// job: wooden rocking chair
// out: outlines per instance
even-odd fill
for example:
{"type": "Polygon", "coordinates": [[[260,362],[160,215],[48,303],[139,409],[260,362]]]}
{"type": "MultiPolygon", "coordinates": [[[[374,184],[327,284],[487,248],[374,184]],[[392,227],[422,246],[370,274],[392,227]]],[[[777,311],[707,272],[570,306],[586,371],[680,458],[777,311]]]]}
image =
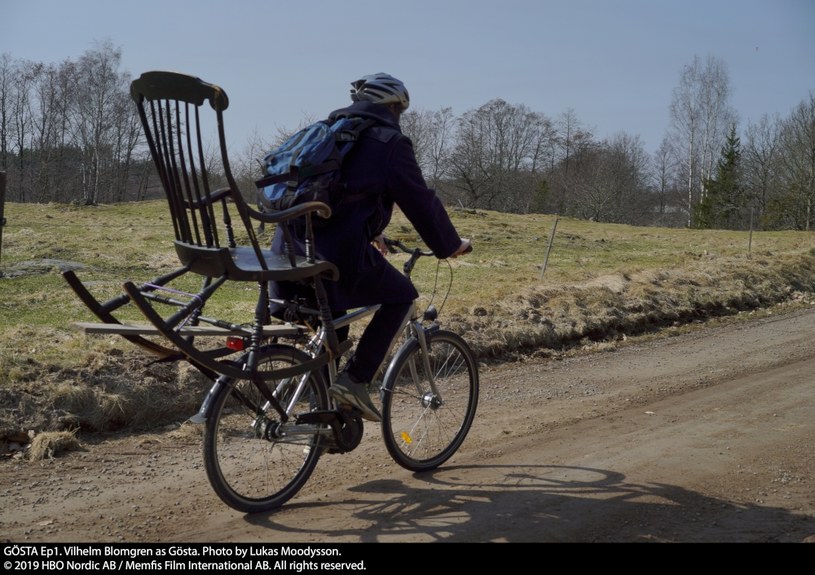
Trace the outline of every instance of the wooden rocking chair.
{"type": "Polygon", "coordinates": [[[262,213],[248,207],[231,172],[225,139],[223,114],[229,105],[226,93],[219,87],[188,75],[158,71],[145,73],[131,83],[131,95],[136,103],[153,162],[167,200],[174,233],[174,245],[181,267],[146,283],[124,282],[125,294],[104,303],[98,302],[72,272],[65,273],[67,282],[104,324],[84,324],[86,331],[116,333],[162,357],[182,357],[214,380],[218,375],[258,382],[298,374],[317,369],[342,352],[331,324],[331,316],[322,281],[336,281],[339,272],[332,263],[315,259],[311,215],[330,216],[330,207],[317,201],[274,213],[262,213]],[[257,366],[251,357],[269,337],[303,334],[304,326],[271,321],[268,285],[269,281],[297,281],[311,284],[318,302],[316,316],[326,326],[329,353],[281,370],[257,366]],[[257,285],[258,296],[252,317],[239,321],[214,318],[204,314],[205,306],[227,282],[251,282],[257,285]],[[258,224],[282,226],[286,246],[283,254],[276,254],[260,244],[255,230],[258,224]],[[113,314],[129,302],[134,304],[150,322],[152,329],[123,324],[113,314]],[[297,255],[289,227],[296,224],[306,228],[306,255],[297,255]],[[202,278],[199,290],[176,287],[188,273],[202,278]],[[213,133],[220,150],[219,158],[211,159],[205,149],[213,133]],[[143,337],[157,332],[170,343],[165,346],[143,337]],[[233,356],[238,351],[249,351],[249,361],[236,361],[233,356]],[[213,345],[212,335],[225,343],[213,345]]]}

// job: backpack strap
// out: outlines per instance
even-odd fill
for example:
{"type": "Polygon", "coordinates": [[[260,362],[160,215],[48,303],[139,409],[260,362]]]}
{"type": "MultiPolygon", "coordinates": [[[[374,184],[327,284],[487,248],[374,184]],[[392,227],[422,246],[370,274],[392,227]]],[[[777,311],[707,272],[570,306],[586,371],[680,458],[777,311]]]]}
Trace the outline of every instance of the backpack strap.
{"type": "Polygon", "coordinates": [[[358,117],[348,115],[350,116],[340,116],[334,119],[335,122],[341,118],[360,118],[362,121],[355,126],[353,130],[347,130],[337,133],[336,137],[338,142],[353,142],[357,140],[361,134],[369,128],[374,127],[377,122],[375,119],[358,117]]]}

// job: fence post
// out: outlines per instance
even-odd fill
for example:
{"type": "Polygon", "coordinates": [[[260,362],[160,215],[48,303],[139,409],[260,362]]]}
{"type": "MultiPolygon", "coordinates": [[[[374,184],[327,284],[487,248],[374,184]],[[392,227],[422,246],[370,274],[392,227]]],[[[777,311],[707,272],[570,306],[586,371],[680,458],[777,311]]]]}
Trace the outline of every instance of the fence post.
{"type": "Polygon", "coordinates": [[[556,216],[550,235],[544,261],[540,273],[539,280],[542,280],[548,264],[549,257],[554,239],[558,221],[560,216],[556,216]]]}
{"type": "Polygon", "coordinates": [[[748,249],[748,258],[751,258],[752,241],[753,231],[753,207],[751,207],[750,212],[750,226],[749,230],[748,249]]]}
{"type": "MultiPolygon", "coordinates": [[[[0,264],[2,261],[2,232],[6,222],[4,215],[4,210],[6,187],[6,171],[0,171],[0,264]]],[[[0,277],[4,276],[3,275],[2,269],[0,269],[0,277]]]]}

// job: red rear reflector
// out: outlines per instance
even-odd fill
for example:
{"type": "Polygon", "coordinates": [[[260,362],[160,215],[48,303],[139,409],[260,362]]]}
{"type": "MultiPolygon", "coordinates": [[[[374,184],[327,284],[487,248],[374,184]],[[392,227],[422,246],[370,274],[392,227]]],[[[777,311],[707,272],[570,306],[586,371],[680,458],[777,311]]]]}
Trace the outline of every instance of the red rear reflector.
{"type": "Polygon", "coordinates": [[[227,336],[226,346],[227,348],[236,351],[242,351],[244,348],[244,341],[242,338],[234,336],[227,336]]]}

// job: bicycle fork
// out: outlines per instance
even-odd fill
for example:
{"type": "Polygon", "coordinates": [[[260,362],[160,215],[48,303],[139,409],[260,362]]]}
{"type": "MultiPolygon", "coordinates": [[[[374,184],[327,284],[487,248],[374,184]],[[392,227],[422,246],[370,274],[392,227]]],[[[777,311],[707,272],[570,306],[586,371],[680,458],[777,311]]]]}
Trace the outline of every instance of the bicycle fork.
{"type": "Polygon", "coordinates": [[[427,381],[430,388],[429,392],[424,391],[421,384],[421,379],[415,361],[411,361],[409,365],[411,373],[411,377],[422,400],[423,406],[435,409],[441,406],[443,402],[441,395],[436,385],[435,378],[431,363],[430,354],[431,349],[430,338],[433,332],[439,329],[438,323],[426,327],[418,321],[411,322],[411,334],[417,341],[421,352],[422,362],[427,381]]]}

